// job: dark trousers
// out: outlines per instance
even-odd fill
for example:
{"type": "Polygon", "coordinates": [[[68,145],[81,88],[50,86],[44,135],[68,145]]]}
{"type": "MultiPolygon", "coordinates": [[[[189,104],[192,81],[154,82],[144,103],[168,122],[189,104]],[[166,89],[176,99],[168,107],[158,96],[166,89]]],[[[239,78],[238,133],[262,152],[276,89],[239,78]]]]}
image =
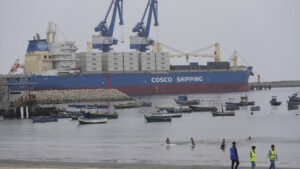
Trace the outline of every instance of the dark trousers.
{"type": "Polygon", "coordinates": [[[232,162],[231,169],[237,169],[239,164],[239,160],[237,159],[232,159],[232,162]],[[235,166],[234,168],[234,164],[236,164],[235,166]]]}
{"type": "Polygon", "coordinates": [[[270,165],[269,169],[275,169],[275,160],[270,160],[270,165]]]}

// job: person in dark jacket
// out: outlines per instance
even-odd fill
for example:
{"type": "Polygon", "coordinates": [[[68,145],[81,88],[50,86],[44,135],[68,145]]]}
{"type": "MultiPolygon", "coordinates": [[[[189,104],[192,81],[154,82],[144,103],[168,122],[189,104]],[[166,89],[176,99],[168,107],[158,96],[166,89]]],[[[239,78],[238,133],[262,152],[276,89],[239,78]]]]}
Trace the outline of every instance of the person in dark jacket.
{"type": "Polygon", "coordinates": [[[231,169],[237,169],[239,164],[239,161],[238,154],[236,146],[236,142],[234,142],[233,141],[232,146],[230,149],[230,158],[232,162],[231,169]],[[235,163],[235,168],[234,166],[235,163]]]}
{"type": "Polygon", "coordinates": [[[221,145],[221,149],[224,150],[225,150],[225,139],[223,139],[221,145]]]}

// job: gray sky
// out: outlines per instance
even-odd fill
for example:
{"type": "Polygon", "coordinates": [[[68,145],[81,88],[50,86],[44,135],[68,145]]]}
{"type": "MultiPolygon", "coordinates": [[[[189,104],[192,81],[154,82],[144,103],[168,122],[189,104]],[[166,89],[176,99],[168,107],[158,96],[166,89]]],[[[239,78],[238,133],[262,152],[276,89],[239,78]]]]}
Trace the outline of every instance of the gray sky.
{"type": "MultiPolygon", "coordinates": [[[[187,52],[203,48],[217,42],[221,42],[221,54],[222,60],[228,60],[233,51],[237,50],[242,56],[248,64],[253,66],[255,72],[260,74],[263,81],[280,80],[300,80],[300,72],[299,68],[300,62],[299,43],[300,37],[300,1],[294,0],[159,0],[159,28],[153,29],[150,36],[154,39],[158,39],[165,44],[182,51],[187,52]]],[[[91,36],[95,34],[94,29],[103,18],[107,10],[110,0],[0,0],[0,56],[1,60],[0,65],[0,74],[8,73],[8,72],[15,59],[19,58],[23,61],[27,46],[27,40],[30,40],[35,33],[40,33],[44,39],[48,21],[54,21],[65,36],[59,35],[60,40],[68,39],[76,41],[80,51],[86,51],[86,42],[91,40],[91,36]]],[[[129,51],[129,36],[132,35],[131,30],[141,18],[143,11],[148,0],[124,0],[124,14],[125,26],[124,24],[125,43],[117,45],[113,48],[117,51],[129,51]]],[[[170,59],[172,64],[186,64],[185,58],[170,59]]],[[[208,58],[192,58],[191,61],[199,61],[203,64],[207,61],[213,60],[208,58]]],[[[121,29],[117,23],[115,30],[115,37],[120,39],[121,29]]],[[[239,64],[247,64],[240,59],[239,64]]],[[[213,51],[209,50],[201,53],[208,53],[213,51]]],[[[251,81],[257,80],[252,77],[251,81]]]]}

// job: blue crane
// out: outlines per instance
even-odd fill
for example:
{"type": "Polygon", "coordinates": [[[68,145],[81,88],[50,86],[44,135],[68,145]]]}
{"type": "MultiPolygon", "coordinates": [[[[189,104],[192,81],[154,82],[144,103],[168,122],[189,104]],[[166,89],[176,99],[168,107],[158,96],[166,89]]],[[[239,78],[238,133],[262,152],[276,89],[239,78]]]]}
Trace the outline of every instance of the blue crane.
{"type": "Polygon", "coordinates": [[[123,0],[112,0],[108,10],[105,17],[103,21],[101,21],[99,25],[95,28],[95,32],[99,32],[101,34],[97,35],[93,35],[92,41],[92,45],[93,49],[98,49],[103,51],[104,52],[108,52],[113,49],[109,46],[116,45],[118,42],[118,40],[113,38],[114,29],[117,12],[118,12],[120,21],[119,24],[119,25],[123,25],[123,0]],[[113,10],[111,21],[109,27],[107,25],[107,18],[113,6],[113,10]]]}
{"type": "Polygon", "coordinates": [[[148,50],[147,46],[152,45],[154,41],[150,39],[149,38],[151,23],[152,18],[152,14],[153,12],[155,23],[154,21],[154,26],[158,26],[158,1],[156,0],[149,0],[145,10],[142,18],[140,22],[134,27],[132,31],[138,34],[135,36],[131,36],[130,39],[130,49],[135,49],[141,52],[144,52],[148,50]],[[146,15],[146,14],[148,10],[148,17],[147,24],[145,27],[144,23],[144,19],[146,15]]]}

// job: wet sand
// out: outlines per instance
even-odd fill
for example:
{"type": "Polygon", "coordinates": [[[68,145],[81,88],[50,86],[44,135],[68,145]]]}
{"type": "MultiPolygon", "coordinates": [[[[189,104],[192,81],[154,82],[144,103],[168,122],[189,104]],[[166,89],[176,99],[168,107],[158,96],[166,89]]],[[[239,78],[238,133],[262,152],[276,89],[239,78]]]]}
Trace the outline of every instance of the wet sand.
{"type": "MultiPolygon", "coordinates": [[[[229,166],[213,166],[183,165],[173,165],[151,164],[124,164],[116,163],[118,164],[106,163],[88,163],[66,162],[56,162],[34,161],[28,161],[8,160],[0,160],[0,169],[33,169],[31,168],[38,169],[63,169],[61,168],[68,169],[228,169],[231,167],[229,166]]],[[[266,169],[269,167],[265,166],[267,167],[256,167],[256,169],[266,169]]],[[[249,167],[239,167],[239,169],[246,169],[250,168],[250,164],[249,163],[249,167]]],[[[286,169],[293,169],[291,168],[283,168],[286,169]]],[[[279,169],[282,167],[276,167],[279,169]]]]}

